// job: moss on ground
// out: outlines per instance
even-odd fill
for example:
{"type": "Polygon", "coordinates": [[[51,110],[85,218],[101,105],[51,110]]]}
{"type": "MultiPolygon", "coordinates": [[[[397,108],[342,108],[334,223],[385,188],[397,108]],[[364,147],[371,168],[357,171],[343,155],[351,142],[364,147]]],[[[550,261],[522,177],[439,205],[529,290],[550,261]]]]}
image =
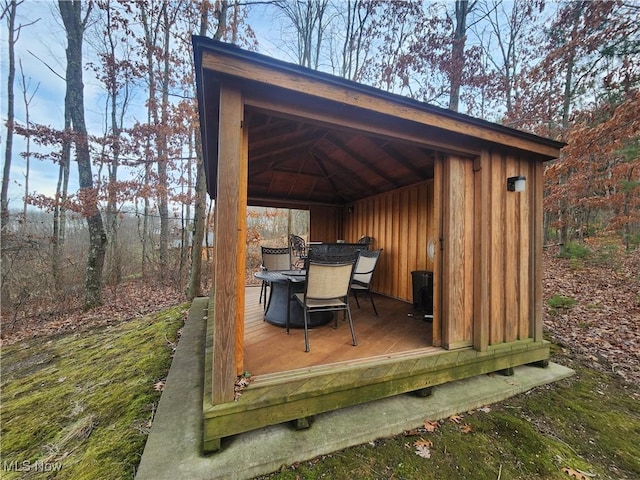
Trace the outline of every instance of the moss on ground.
{"type": "MultiPolygon", "coordinates": [[[[586,478],[611,479],[640,479],[640,388],[636,385],[623,384],[617,376],[598,373],[577,363],[569,363],[578,372],[574,377],[541,387],[488,408],[462,414],[458,423],[445,419],[433,433],[422,430],[361,445],[293,466],[263,478],[278,479],[462,479],[553,479],[580,478],[567,473],[587,472],[586,478]],[[429,459],[417,455],[414,443],[421,439],[432,442],[429,459]]],[[[151,418],[160,395],[154,388],[155,383],[165,377],[172,356],[168,344],[174,343],[186,309],[183,305],[115,327],[46,339],[35,339],[2,349],[2,464],[47,462],[62,465],[62,470],[51,473],[3,471],[2,478],[113,479],[133,478],[143,450],[151,418]]],[[[552,346],[552,356],[562,356],[562,349],[552,346]]],[[[573,362],[565,356],[559,363],[573,362]]]]}
{"type": "Polygon", "coordinates": [[[2,349],[2,478],[113,479],[133,478],[139,461],[160,394],[153,386],[166,376],[171,360],[172,350],[188,306],[181,305],[116,326],[53,338],[36,338],[2,349]],[[42,469],[55,469],[61,465],[61,470],[43,474],[42,469]]]}
{"type": "Polygon", "coordinates": [[[637,387],[623,384],[615,377],[594,372],[584,367],[572,365],[579,372],[572,378],[539,388],[483,410],[462,414],[458,421],[444,420],[434,432],[420,431],[343,450],[334,454],[286,468],[265,478],[283,480],[333,478],[384,479],[436,479],[441,480],[466,478],[481,479],[556,479],[577,478],[585,472],[584,478],[615,479],[640,479],[640,391],[637,387]],[[418,440],[431,441],[430,458],[424,458],[416,454],[414,444],[418,440]]]}

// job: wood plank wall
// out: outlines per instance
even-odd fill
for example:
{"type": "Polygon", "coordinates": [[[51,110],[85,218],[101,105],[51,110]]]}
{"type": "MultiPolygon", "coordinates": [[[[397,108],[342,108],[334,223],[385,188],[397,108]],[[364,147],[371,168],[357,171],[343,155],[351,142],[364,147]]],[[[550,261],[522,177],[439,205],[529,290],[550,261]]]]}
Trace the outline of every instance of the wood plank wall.
{"type": "Polygon", "coordinates": [[[384,248],[372,289],[382,294],[412,302],[412,270],[439,271],[427,255],[427,241],[432,237],[436,246],[436,261],[442,255],[442,284],[436,277],[435,302],[442,301],[441,307],[435,308],[440,312],[443,344],[447,348],[457,348],[470,345],[481,351],[495,345],[532,338],[541,340],[541,246],[541,226],[542,204],[537,184],[542,182],[542,163],[515,153],[486,150],[477,159],[449,155],[443,159],[441,173],[433,180],[356,202],[351,213],[328,207],[311,212],[312,240],[335,241],[338,237],[354,243],[364,234],[374,238],[373,249],[384,248]],[[527,176],[526,192],[507,192],[506,178],[519,175],[527,176]],[[440,216],[442,216],[442,253],[438,241],[440,216]],[[343,220],[342,233],[337,225],[341,216],[343,220]],[[435,199],[434,189],[439,191],[442,199],[435,199]]]}
{"type": "Polygon", "coordinates": [[[330,243],[342,238],[342,207],[335,207],[313,205],[309,207],[310,222],[309,229],[309,241],[313,241],[326,242],[330,243]]]}
{"type": "Polygon", "coordinates": [[[442,323],[443,345],[450,349],[473,345],[474,295],[474,260],[475,253],[474,242],[474,205],[475,195],[474,163],[473,159],[451,155],[444,160],[442,180],[442,223],[443,251],[442,290],[442,323]]]}
{"type": "Polygon", "coordinates": [[[487,190],[490,197],[488,204],[490,211],[482,214],[487,221],[482,242],[489,243],[487,265],[489,314],[488,323],[488,345],[492,345],[530,338],[532,334],[532,326],[535,322],[535,310],[533,303],[534,286],[542,279],[536,277],[535,257],[533,248],[539,237],[536,233],[537,226],[533,220],[536,208],[536,169],[542,168],[540,164],[514,154],[494,151],[485,151],[481,160],[483,181],[490,182],[487,190]],[[520,175],[527,176],[525,192],[508,192],[506,186],[506,178],[520,175]]]}
{"type": "Polygon", "coordinates": [[[433,271],[434,266],[427,254],[427,243],[429,238],[437,239],[434,217],[434,195],[433,180],[362,200],[354,203],[352,213],[344,212],[344,239],[348,242],[355,242],[364,234],[374,238],[372,249],[384,249],[374,277],[373,290],[385,295],[412,302],[412,283],[411,272],[417,270],[426,270],[433,271]]]}

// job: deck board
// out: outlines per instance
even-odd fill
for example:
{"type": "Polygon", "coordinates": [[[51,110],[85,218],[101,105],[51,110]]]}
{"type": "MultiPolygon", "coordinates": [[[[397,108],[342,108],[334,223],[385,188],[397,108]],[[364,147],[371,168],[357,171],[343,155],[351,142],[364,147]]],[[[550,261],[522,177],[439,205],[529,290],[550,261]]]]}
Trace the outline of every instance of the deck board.
{"type": "Polygon", "coordinates": [[[373,296],[380,316],[375,316],[367,298],[359,298],[361,309],[357,308],[355,301],[351,298],[351,308],[358,346],[352,346],[348,322],[339,319],[338,328],[334,329],[332,323],[309,330],[311,352],[304,352],[304,333],[302,329],[291,329],[289,336],[284,328],[272,325],[263,320],[263,305],[259,303],[260,287],[246,287],[244,350],[244,370],[249,372],[254,376],[341,362],[345,362],[427,348],[432,345],[432,325],[419,318],[408,316],[412,309],[412,304],[377,295],[373,296]]]}

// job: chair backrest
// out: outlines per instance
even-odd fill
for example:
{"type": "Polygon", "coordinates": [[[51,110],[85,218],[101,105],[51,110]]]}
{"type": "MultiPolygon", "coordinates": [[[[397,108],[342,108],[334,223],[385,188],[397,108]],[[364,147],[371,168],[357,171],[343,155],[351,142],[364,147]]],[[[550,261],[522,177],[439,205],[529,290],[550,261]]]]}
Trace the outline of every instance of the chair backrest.
{"type": "Polygon", "coordinates": [[[307,269],[305,291],[305,298],[314,299],[329,299],[340,298],[348,296],[354,264],[354,261],[342,261],[339,263],[327,263],[310,260],[307,269]]]}
{"type": "Polygon", "coordinates": [[[362,244],[370,245],[372,242],[372,238],[369,236],[362,236],[358,241],[357,243],[362,244]]]}
{"type": "Polygon", "coordinates": [[[290,270],[290,257],[289,248],[285,247],[279,247],[277,248],[261,246],[262,256],[262,266],[267,270],[290,270]]]}
{"type": "Polygon", "coordinates": [[[353,275],[353,280],[359,283],[366,285],[370,283],[378,261],[380,255],[383,249],[379,250],[367,251],[361,251],[358,257],[357,263],[356,263],[353,275]]]}
{"type": "Polygon", "coordinates": [[[293,267],[296,263],[300,261],[300,259],[306,256],[306,244],[303,238],[299,236],[292,234],[289,238],[290,258],[290,262],[293,267]]]}

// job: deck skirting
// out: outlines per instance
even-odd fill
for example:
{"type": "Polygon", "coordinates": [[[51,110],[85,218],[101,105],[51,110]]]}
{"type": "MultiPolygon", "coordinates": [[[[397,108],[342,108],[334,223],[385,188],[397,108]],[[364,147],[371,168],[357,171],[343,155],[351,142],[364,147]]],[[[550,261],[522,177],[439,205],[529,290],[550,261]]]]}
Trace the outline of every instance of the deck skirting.
{"type": "MultiPolygon", "coordinates": [[[[259,376],[245,389],[237,401],[216,405],[211,402],[212,382],[211,368],[212,358],[211,334],[207,334],[203,407],[203,445],[205,453],[220,449],[220,440],[225,437],[350,406],[422,389],[483,374],[504,370],[521,365],[549,360],[549,342],[543,341],[523,340],[501,345],[482,352],[476,351],[469,347],[457,350],[425,349],[374,358],[295,370],[259,376]]],[[[212,315],[209,315],[207,331],[211,331],[212,315]]]]}

